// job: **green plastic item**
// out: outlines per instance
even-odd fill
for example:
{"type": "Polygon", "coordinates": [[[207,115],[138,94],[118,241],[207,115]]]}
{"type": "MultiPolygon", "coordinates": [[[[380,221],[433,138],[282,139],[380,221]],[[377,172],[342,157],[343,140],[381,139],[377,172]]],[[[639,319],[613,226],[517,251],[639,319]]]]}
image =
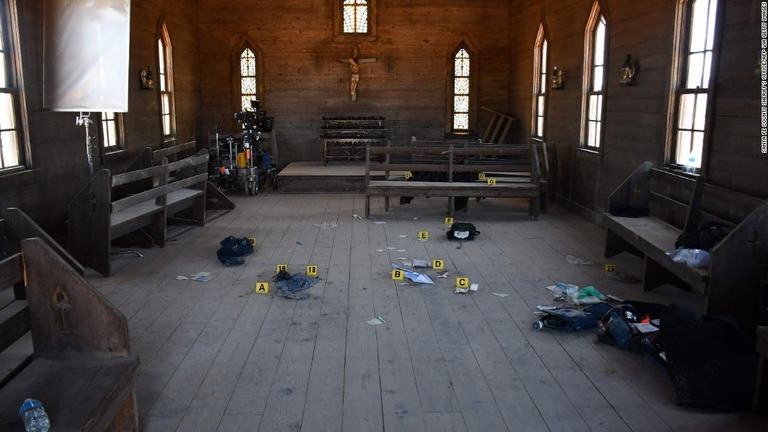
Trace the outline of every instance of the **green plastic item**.
{"type": "Polygon", "coordinates": [[[601,293],[593,286],[587,286],[578,290],[577,295],[578,299],[583,299],[589,296],[595,297],[601,300],[605,299],[605,296],[601,293]]]}

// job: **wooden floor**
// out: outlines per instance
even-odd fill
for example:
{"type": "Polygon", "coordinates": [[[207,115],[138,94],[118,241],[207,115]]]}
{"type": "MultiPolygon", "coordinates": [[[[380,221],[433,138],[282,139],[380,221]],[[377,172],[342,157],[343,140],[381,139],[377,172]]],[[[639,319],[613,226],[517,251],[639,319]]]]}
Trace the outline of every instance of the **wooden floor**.
{"type": "MultiPolygon", "coordinates": [[[[552,299],[545,287],[558,281],[595,286],[603,292],[635,299],[666,302],[671,298],[699,308],[700,298],[669,288],[644,297],[639,284],[627,284],[607,279],[600,266],[576,266],[566,263],[565,254],[601,262],[604,230],[558,208],[534,221],[528,220],[526,204],[499,198],[470,203],[470,211],[456,219],[474,222],[482,234],[461,247],[445,238],[444,199],[420,199],[385,214],[382,199],[373,199],[371,221],[355,219],[354,214],[363,214],[364,196],[351,194],[261,194],[255,197],[233,196],[238,208],[203,227],[185,231],[163,249],[145,249],[143,258],[128,255],[113,258],[114,277],[88,277],[129,318],[132,347],[142,358],[137,390],[142,429],[148,431],[588,431],[715,431],[768,430],[765,423],[750,415],[717,414],[677,407],[671,382],[640,355],[597,343],[591,331],[574,334],[532,330],[534,306],[552,299]],[[279,263],[288,263],[290,272],[303,271],[307,265],[318,265],[321,279],[311,290],[312,298],[300,301],[253,293],[256,281],[269,281],[279,263]],[[431,286],[404,285],[390,279],[390,266],[401,258],[444,259],[451,276],[431,286]],[[259,247],[243,266],[225,268],[215,259],[220,240],[229,235],[257,237],[259,247]],[[453,293],[457,274],[479,284],[478,292],[462,295],[453,293]],[[204,284],[176,277],[209,270],[213,279],[204,284]],[[380,315],[387,323],[373,327],[365,322],[380,315]],[[428,242],[415,241],[419,230],[429,230],[428,242]]],[[[640,259],[622,256],[612,261],[619,269],[639,275],[640,259]]]]}

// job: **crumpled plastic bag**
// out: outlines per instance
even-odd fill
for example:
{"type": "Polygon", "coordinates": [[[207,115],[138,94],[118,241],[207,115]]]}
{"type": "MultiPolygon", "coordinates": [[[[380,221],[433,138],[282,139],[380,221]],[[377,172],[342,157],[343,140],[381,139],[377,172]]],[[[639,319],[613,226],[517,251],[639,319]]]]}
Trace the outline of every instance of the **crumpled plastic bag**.
{"type": "Polygon", "coordinates": [[[673,261],[686,264],[687,265],[694,268],[709,267],[711,256],[709,252],[701,249],[687,249],[681,248],[667,253],[673,261]]]}

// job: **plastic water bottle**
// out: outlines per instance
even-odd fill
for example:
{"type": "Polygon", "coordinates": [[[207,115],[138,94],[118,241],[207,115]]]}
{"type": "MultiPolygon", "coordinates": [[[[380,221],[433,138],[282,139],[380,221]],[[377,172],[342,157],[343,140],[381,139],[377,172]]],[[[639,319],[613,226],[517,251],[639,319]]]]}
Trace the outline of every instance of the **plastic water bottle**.
{"type": "Polygon", "coordinates": [[[687,172],[691,173],[695,173],[696,170],[695,166],[696,162],[696,158],[694,154],[690,154],[688,159],[688,163],[687,172]]]}
{"type": "Polygon", "coordinates": [[[48,432],[50,428],[50,422],[46,412],[45,411],[43,405],[39,400],[33,399],[26,399],[20,409],[20,414],[23,418],[26,432],[48,432]]]}

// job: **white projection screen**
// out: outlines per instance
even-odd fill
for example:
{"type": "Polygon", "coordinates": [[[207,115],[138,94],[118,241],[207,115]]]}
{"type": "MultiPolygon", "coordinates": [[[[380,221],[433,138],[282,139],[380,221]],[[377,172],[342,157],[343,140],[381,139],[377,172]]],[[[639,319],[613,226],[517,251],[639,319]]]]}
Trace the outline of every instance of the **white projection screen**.
{"type": "Polygon", "coordinates": [[[44,108],[54,111],[80,112],[103,111],[128,112],[128,100],[130,15],[130,0],[44,0],[44,108]]]}

